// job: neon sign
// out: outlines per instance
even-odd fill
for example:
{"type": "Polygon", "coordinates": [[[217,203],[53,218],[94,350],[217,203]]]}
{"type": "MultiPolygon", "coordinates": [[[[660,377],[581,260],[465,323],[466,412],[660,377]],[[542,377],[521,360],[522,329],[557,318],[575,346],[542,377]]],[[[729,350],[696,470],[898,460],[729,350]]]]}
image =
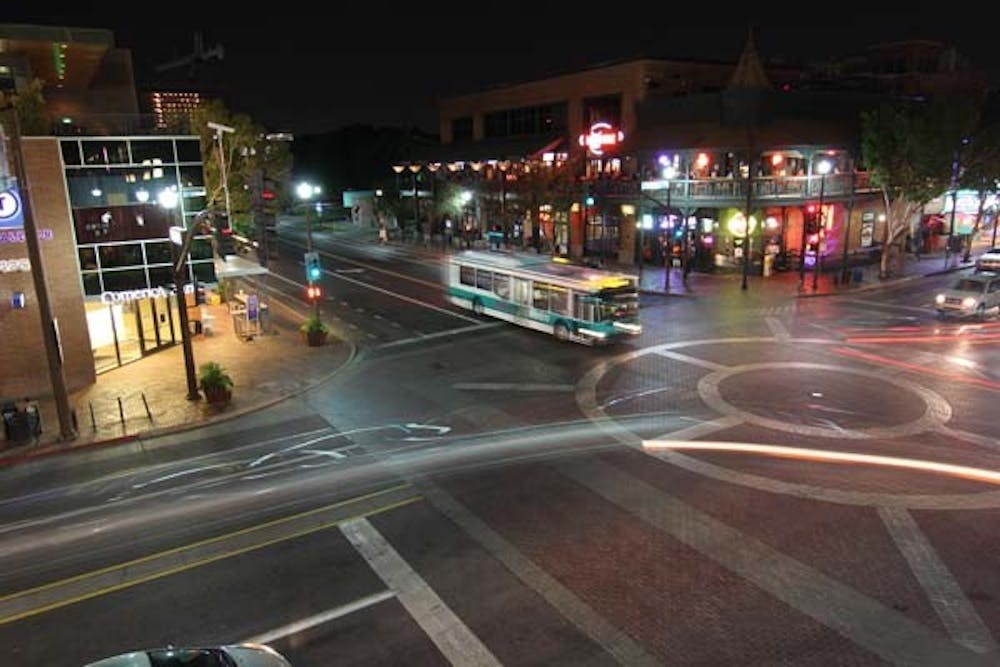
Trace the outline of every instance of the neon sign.
{"type": "MultiPolygon", "coordinates": [[[[0,230],[0,244],[5,244],[24,243],[26,239],[23,229],[17,229],[15,230],[0,230]]],[[[54,234],[52,229],[38,229],[38,236],[39,240],[46,241],[54,239],[54,234]]]]}
{"type": "Polygon", "coordinates": [[[617,145],[623,140],[624,136],[623,132],[619,130],[615,130],[609,123],[603,122],[598,122],[591,126],[588,133],[579,135],[579,144],[588,148],[593,155],[600,156],[604,155],[605,151],[617,145]]]}
{"type": "Polygon", "coordinates": [[[11,188],[4,191],[0,191],[0,228],[19,228],[23,227],[22,205],[20,196],[16,188],[11,188]]]}

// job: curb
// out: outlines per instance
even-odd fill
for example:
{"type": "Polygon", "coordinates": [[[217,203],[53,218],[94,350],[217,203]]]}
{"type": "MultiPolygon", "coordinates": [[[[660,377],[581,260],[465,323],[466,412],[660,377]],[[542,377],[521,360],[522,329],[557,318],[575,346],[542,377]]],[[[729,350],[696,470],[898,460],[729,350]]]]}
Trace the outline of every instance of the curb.
{"type": "Polygon", "coordinates": [[[92,449],[115,446],[189,431],[226,422],[238,418],[255,411],[267,409],[284,401],[316,388],[328,382],[345,369],[352,365],[358,359],[358,349],[353,341],[345,338],[340,340],[349,346],[349,353],[344,362],[315,382],[289,393],[195,422],[178,424],[141,430],[134,433],[86,442],[78,445],[61,446],[57,443],[35,451],[0,458],[0,468],[7,468],[37,460],[63,454],[69,454],[92,449]]]}
{"type": "Polygon", "coordinates": [[[847,288],[846,290],[815,293],[797,294],[795,298],[811,298],[848,295],[854,293],[887,288],[925,278],[948,274],[971,268],[975,265],[970,263],[930,272],[901,277],[863,286],[856,288],[847,288]]]}

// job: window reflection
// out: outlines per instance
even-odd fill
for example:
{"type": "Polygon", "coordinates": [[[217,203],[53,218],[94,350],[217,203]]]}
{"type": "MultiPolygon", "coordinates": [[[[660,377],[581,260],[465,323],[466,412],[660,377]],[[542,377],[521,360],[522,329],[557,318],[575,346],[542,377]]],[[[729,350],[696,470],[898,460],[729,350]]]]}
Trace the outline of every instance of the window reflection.
{"type": "Polygon", "coordinates": [[[198,140],[177,140],[176,143],[177,158],[179,162],[202,162],[200,143],[198,140]]]}
{"type": "Polygon", "coordinates": [[[96,250],[92,247],[82,247],[78,249],[79,261],[81,270],[96,270],[98,267],[96,250]]]}
{"type": "Polygon", "coordinates": [[[99,274],[95,272],[91,273],[82,273],[82,281],[85,295],[98,295],[102,292],[99,274]]]}
{"type": "Polygon", "coordinates": [[[146,288],[147,284],[145,271],[141,269],[133,269],[131,270],[109,271],[103,271],[102,275],[105,291],[122,291],[146,288]]]}
{"type": "Polygon", "coordinates": [[[146,242],[145,247],[147,264],[160,264],[172,262],[171,247],[171,242],[146,242]]]}
{"type": "Polygon", "coordinates": [[[213,255],[211,241],[206,238],[195,238],[191,244],[190,259],[195,260],[199,260],[212,259],[213,255]]]}
{"type": "Polygon", "coordinates": [[[169,140],[131,140],[132,156],[133,164],[141,164],[146,160],[152,161],[157,160],[161,163],[175,163],[173,147],[173,142],[169,140]]]}
{"type": "Polygon", "coordinates": [[[100,246],[100,255],[102,268],[112,268],[134,266],[143,264],[142,252],[139,244],[123,244],[119,245],[108,245],[100,246]]]}
{"type": "Polygon", "coordinates": [[[101,140],[86,140],[81,142],[85,164],[99,165],[118,164],[129,164],[127,145],[125,141],[101,140]]]}

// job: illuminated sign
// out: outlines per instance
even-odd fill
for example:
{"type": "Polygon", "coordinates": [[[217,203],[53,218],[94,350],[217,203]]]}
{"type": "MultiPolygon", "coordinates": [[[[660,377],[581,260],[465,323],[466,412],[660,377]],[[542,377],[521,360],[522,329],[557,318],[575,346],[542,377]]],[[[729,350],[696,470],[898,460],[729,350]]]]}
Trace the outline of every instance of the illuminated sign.
{"type": "MultiPolygon", "coordinates": [[[[26,239],[23,229],[9,230],[0,229],[0,244],[5,244],[24,243],[26,239]]],[[[44,241],[52,240],[54,237],[53,231],[47,228],[38,230],[38,239],[44,241]]]]}
{"type": "Polygon", "coordinates": [[[5,260],[0,259],[0,273],[30,272],[31,268],[30,261],[26,258],[19,258],[15,259],[5,260]]]}
{"type": "MultiPolygon", "coordinates": [[[[110,291],[106,291],[101,294],[101,302],[108,304],[120,304],[147,298],[167,297],[174,293],[174,290],[169,291],[161,286],[150,288],[144,288],[114,292],[110,291]]],[[[184,287],[185,294],[190,294],[194,292],[194,286],[187,283],[184,287]]]]}
{"type": "Polygon", "coordinates": [[[617,145],[623,140],[624,136],[623,132],[619,130],[615,130],[610,124],[603,122],[599,122],[592,125],[588,133],[580,135],[579,140],[579,144],[588,148],[593,155],[600,156],[604,155],[606,150],[617,145]]]}
{"type": "MultiPolygon", "coordinates": [[[[748,234],[747,229],[746,218],[742,212],[735,212],[726,225],[730,233],[734,236],[744,237],[748,234]]],[[[749,220],[749,230],[752,234],[757,226],[757,219],[752,215],[749,220]]]]}
{"type": "Polygon", "coordinates": [[[14,187],[0,192],[0,228],[15,229],[23,227],[23,215],[21,199],[16,188],[14,187]]]}

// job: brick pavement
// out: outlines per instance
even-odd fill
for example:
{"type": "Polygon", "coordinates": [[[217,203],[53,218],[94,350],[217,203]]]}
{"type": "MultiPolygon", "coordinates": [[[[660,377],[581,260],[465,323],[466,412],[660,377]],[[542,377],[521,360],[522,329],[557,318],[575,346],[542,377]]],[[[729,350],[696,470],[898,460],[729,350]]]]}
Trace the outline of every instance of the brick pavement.
{"type": "MultiPolygon", "coordinates": [[[[237,335],[226,305],[205,306],[215,318],[212,334],[193,336],[193,353],[196,367],[210,361],[218,362],[232,377],[234,386],[231,403],[223,407],[210,406],[204,401],[188,401],[182,347],[178,344],[97,376],[96,383],[71,395],[70,403],[76,413],[79,435],[73,442],[58,443],[58,421],[54,403],[51,399],[39,399],[43,432],[37,443],[5,448],[0,452],[0,465],[95,444],[105,444],[201,426],[263,408],[324,381],[354,357],[355,349],[344,331],[333,330],[328,345],[310,348],[302,339],[298,329],[305,316],[285,304],[270,300],[270,326],[265,334],[246,340],[237,335]],[[147,414],[143,394],[150,409],[147,414]]],[[[0,446],[9,444],[0,439],[0,446]]]]}

